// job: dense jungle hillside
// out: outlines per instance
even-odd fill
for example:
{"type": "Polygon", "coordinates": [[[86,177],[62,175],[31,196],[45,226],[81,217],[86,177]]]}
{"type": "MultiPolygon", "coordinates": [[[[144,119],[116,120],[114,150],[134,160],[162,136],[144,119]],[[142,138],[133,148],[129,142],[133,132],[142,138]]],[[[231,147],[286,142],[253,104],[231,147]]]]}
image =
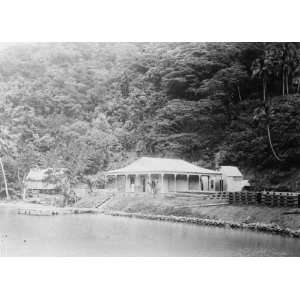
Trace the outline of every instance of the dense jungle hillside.
{"type": "MultiPolygon", "coordinates": [[[[0,51],[0,128],[1,156],[10,190],[20,189],[24,178],[32,166],[69,168],[73,182],[83,182],[89,178],[95,178],[101,181],[103,171],[123,165],[141,155],[176,157],[182,158],[205,167],[216,168],[220,165],[237,165],[246,174],[255,189],[300,190],[300,184],[300,45],[296,43],[54,43],[50,44],[2,44],[0,51]]],[[[3,175],[0,175],[1,184],[3,190],[3,175]]]]}

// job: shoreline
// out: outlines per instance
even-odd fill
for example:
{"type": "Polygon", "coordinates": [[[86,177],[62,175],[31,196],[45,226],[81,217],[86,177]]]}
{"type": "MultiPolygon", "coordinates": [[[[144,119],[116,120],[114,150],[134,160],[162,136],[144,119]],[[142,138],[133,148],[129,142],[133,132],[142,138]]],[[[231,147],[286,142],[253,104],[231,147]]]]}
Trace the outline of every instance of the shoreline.
{"type": "Polygon", "coordinates": [[[205,226],[210,226],[228,229],[241,230],[247,230],[257,232],[261,232],[270,234],[279,235],[285,237],[300,238],[300,230],[294,230],[287,228],[283,228],[276,224],[254,223],[242,223],[219,220],[206,219],[204,218],[190,217],[166,215],[153,215],[136,213],[132,213],[117,211],[101,211],[105,215],[124,217],[152,220],[154,220],[181,223],[193,224],[205,226]]]}
{"type": "Polygon", "coordinates": [[[281,226],[275,223],[249,222],[235,222],[218,219],[213,219],[197,217],[156,214],[152,214],[133,212],[128,212],[108,209],[65,207],[58,207],[24,202],[20,201],[10,202],[6,202],[0,201],[0,207],[12,208],[16,209],[41,210],[48,211],[52,209],[56,211],[61,215],[69,214],[90,213],[95,213],[112,216],[135,218],[141,219],[162,221],[200,225],[205,226],[212,226],[222,228],[240,230],[246,230],[271,234],[278,235],[285,237],[300,238],[300,229],[296,230],[281,226]]]}

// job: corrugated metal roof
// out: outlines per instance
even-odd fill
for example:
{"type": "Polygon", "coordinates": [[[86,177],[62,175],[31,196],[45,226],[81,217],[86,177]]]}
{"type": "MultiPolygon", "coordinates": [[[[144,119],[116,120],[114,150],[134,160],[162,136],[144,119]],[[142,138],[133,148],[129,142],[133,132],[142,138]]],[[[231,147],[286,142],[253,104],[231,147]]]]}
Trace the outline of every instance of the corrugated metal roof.
{"type": "Polygon", "coordinates": [[[220,172],[200,167],[197,166],[180,159],[157,158],[149,157],[142,157],[129,165],[123,168],[115,170],[108,171],[107,174],[125,174],[146,173],[189,173],[212,174],[221,174],[220,172]]]}
{"type": "Polygon", "coordinates": [[[241,177],[243,176],[239,169],[237,167],[233,166],[221,166],[220,168],[220,172],[225,175],[231,177],[241,177]]]}

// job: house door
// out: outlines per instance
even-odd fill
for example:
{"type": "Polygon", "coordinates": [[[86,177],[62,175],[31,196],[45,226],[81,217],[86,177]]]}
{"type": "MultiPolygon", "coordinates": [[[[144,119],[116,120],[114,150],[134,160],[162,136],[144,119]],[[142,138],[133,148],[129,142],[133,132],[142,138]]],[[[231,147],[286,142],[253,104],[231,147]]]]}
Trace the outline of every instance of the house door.
{"type": "Polygon", "coordinates": [[[204,191],[208,191],[209,189],[209,177],[207,176],[202,176],[203,189],[204,191]]]}

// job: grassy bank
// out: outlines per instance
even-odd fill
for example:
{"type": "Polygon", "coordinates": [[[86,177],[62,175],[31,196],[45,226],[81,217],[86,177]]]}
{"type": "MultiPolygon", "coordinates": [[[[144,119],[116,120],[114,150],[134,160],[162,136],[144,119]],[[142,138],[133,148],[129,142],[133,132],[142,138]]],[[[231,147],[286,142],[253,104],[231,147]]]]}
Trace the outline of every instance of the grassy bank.
{"type": "Polygon", "coordinates": [[[159,219],[171,217],[176,221],[180,220],[180,222],[184,221],[206,225],[223,226],[228,226],[232,228],[239,228],[277,233],[285,235],[300,236],[300,214],[290,214],[296,212],[296,209],[284,208],[276,208],[252,206],[234,206],[230,205],[214,206],[209,206],[205,207],[202,202],[198,203],[194,200],[185,199],[180,199],[133,197],[126,197],[116,196],[103,206],[102,209],[110,214],[140,216],[154,218],[156,215],[159,219]]]}

